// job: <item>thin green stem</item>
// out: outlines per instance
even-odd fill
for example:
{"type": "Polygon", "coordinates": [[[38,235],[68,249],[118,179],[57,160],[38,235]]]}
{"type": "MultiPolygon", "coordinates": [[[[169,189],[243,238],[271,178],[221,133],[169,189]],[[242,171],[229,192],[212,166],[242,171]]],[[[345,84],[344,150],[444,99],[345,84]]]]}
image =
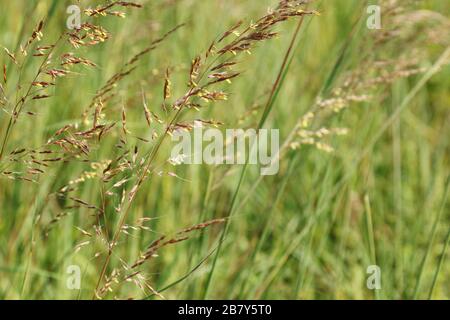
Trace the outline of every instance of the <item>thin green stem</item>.
{"type": "MultiPolygon", "coordinates": [[[[304,15],[300,19],[294,32],[289,46],[284,58],[275,82],[272,87],[271,93],[266,104],[261,118],[258,125],[258,129],[261,129],[264,125],[272,109],[274,101],[273,98],[277,90],[283,75],[285,68],[288,63],[290,55],[295,43],[304,20],[304,15]]],[[[222,245],[229,230],[230,224],[230,218],[228,219],[222,232],[220,238],[220,242],[213,261],[212,266],[207,278],[203,299],[207,299],[218,259],[222,246],[222,245]]],[[[229,218],[233,216],[237,203],[237,199],[248,168],[248,161],[246,161],[240,175],[238,183],[232,198],[228,213],[229,218]]]]}

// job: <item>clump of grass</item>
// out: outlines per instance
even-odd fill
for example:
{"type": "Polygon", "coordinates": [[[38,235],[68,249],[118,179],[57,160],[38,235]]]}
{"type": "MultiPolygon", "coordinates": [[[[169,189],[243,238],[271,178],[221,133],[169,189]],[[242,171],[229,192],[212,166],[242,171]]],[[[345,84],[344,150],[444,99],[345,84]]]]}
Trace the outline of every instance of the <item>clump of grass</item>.
{"type": "MultiPolygon", "coordinates": [[[[245,75],[246,57],[267,42],[279,40],[278,27],[295,19],[297,24],[283,57],[273,83],[252,106],[235,115],[236,126],[249,121],[253,127],[261,128],[269,122],[277,108],[299,43],[298,39],[307,18],[319,15],[306,0],[282,0],[259,19],[235,22],[210,43],[203,43],[206,49],[180,68],[165,62],[150,72],[143,61],[150,54],[165,50],[188,25],[180,24],[173,26],[118,65],[105,82],[89,93],[88,103],[77,108],[79,116],[67,122],[50,124],[39,147],[31,147],[24,133],[18,132],[17,123],[35,120],[46,105],[51,106],[66,78],[74,78],[85,72],[106,77],[101,61],[89,56],[89,52],[110,42],[116,36],[101,22],[126,16],[126,10],[145,10],[146,5],[122,0],[83,10],[87,20],[76,30],[64,32],[53,41],[47,36],[46,21],[40,21],[16,52],[5,48],[7,63],[3,63],[3,82],[0,86],[0,104],[7,117],[6,126],[1,128],[0,175],[14,181],[23,181],[42,188],[35,196],[30,216],[18,233],[11,231],[13,244],[23,241],[26,253],[19,279],[22,297],[26,297],[37,250],[52,251],[56,245],[54,236],[61,236],[64,226],[71,225],[70,255],[82,256],[88,267],[91,283],[83,288],[82,297],[96,299],[158,297],[164,300],[163,291],[187,279],[213,256],[211,268],[202,282],[200,297],[208,297],[213,286],[213,273],[219,268],[232,222],[241,218],[242,211],[257,192],[264,178],[257,178],[245,196],[242,195],[248,173],[246,165],[242,170],[236,188],[223,188],[225,179],[234,175],[234,168],[223,172],[212,168],[205,190],[206,195],[195,225],[182,229],[176,224],[175,232],[157,232],[153,226],[159,212],[152,212],[144,198],[149,185],[158,196],[170,193],[176,199],[178,192],[169,181],[158,190],[158,179],[188,182],[173,171],[164,154],[165,141],[176,131],[191,131],[197,125],[220,127],[225,121],[205,116],[213,114],[215,104],[231,103],[230,84],[245,75]],[[212,236],[219,232],[218,242],[213,250],[184,276],[167,286],[160,286],[157,280],[171,278],[160,261],[165,252],[194,243],[193,257],[198,258],[211,243],[205,232],[212,236]],[[138,77],[145,71],[152,73],[157,93],[147,93],[146,83],[138,77]],[[54,178],[66,169],[74,170],[63,179],[54,178]],[[154,270],[163,275],[158,279],[147,271],[154,270]],[[31,230],[30,236],[23,237],[23,230],[31,230]],[[210,204],[219,198],[217,206],[210,204]]],[[[277,209],[288,189],[290,179],[300,162],[299,158],[311,146],[332,154],[339,154],[334,145],[334,137],[353,133],[352,128],[333,124],[358,106],[365,106],[371,103],[388,104],[389,95],[382,94],[396,83],[425,74],[422,79],[401,105],[400,113],[424,85],[446,62],[441,58],[431,69],[422,62],[429,54],[428,43],[440,48],[448,46],[448,39],[436,35],[449,21],[443,17],[429,12],[410,10],[399,1],[388,1],[385,5],[384,24],[390,27],[358,43],[353,43],[363,24],[361,19],[353,28],[321,88],[314,93],[311,105],[288,116],[295,123],[286,133],[279,157],[287,162],[280,185],[257,233],[260,237],[250,243],[242,242],[250,253],[247,258],[239,256],[234,267],[243,269],[234,277],[228,296],[243,298],[263,298],[308,234],[307,255],[316,243],[316,228],[349,176],[343,175],[336,186],[308,204],[311,216],[302,221],[295,215],[283,224],[289,226],[280,238],[270,231],[275,225],[277,209]],[[265,259],[269,238],[279,243],[292,233],[289,243],[274,250],[269,262],[259,264],[265,259]],[[414,37],[415,28],[422,28],[427,37],[414,37]],[[398,47],[409,48],[401,55],[394,54],[398,47]],[[436,23],[429,28],[430,19],[436,23]]],[[[384,261],[378,257],[376,203],[370,196],[370,240],[369,261],[384,261]]],[[[295,299],[304,285],[307,268],[305,263],[300,269],[295,299]]],[[[416,293],[423,283],[424,263],[421,268],[416,293]]],[[[432,242],[423,261],[428,262],[432,242]]],[[[442,259],[430,293],[434,290],[442,259]]],[[[356,160],[355,169],[366,153],[356,160]]],[[[379,140],[377,134],[368,148],[379,140]]],[[[433,241],[437,231],[437,223],[433,229],[433,241]]],[[[268,83],[272,76],[264,74],[268,83]]],[[[308,93],[314,90],[312,83],[308,93]]]]}
{"type": "MultiPolygon", "coordinates": [[[[25,174],[2,171],[13,179],[20,179],[38,183],[38,176],[43,175],[52,163],[79,161],[89,163],[92,150],[102,143],[103,139],[114,130],[119,136],[117,147],[122,150],[116,158],[90,164],[94,171],[86,172],[60,189],[54,196],[70,204],[65,209],[83,208],[94,213],[94,232],[79,228],[83,236],[91,238],[76,245],[75,252],[95,243],[97,238],[106,248],[105,258],[100,271],[94,297],[102,297],[111,290],[113,284],[122,273],[115,268],[107,275],[111,258],[122,234],[127,234],[128,228],[137,228],[126,224],[133,202],[139,189],[153,172],[152,165],[165,138],[177,130],[189,130],[194,127],[188,122],[179,121],[183,112],[203,108],[202,103],[226,100],[228,95],[216,87],[237,77],[242,73],[233,70],[238,64],[237,58],[243,53],[249,53],[258,44],[276,37],[275,27],[279,24],[294,18],[317,13],[302,9],[306,1],[282,0],[274,10],[246,26],[240,21],[211,43],[205,53],[193,59],[188,76],[188,89],[184,95],[176,99],[171,96],[172,86],[169,67],[165,73],[162,107],[166,120],[150,110],[144,96],[143,107],[146,122],[149,128],[156,124],[164,127],[160,137],[154,130],[154,145],[146,155],[140,157],[138,147],[130,148],[128,143],[130,136],[150,144],[149,140],[133,135],[127,126],[127,111],[122,103],[120,121],[107,121],[107,112],[115,95],[114,90],[121,81],[135,70],[141,57],[154,50],[162,42],[183,25],[177,26],[134,56],[97,91],[90,104],[83,114],[83,122],[66,125],[55,132],[42,147],[35,149],[17,149],[11,152],[8,159],[2,163],[23,163],[29,169],[25,174]],[[108,207],[86,201],[74,195],[78,185],[88,180],[98,179],[103,186],[102,198],[121,196],[118,206],[114,210],[120,218],[110,235],[105,228],[110,215],[108,207]],[[121,122],[121,129],[116,125],[121,122]]],[[[39,41],[43,38],[44,22],[41,21],[20,51],[22,62],[17,60],[16,55],[5,49],[8,55],[21,72],[28,55],[27,51],[33,51],[32,58],[41,58],[42,62],[33,80],[23,94],[21,89],[17,90],[18,101],[11,112],[10,122],[4,134],[0,157],[0,161],[8,148],[9,138],[17,120],[33,100],[43,100],[52,98],[46,90],[57,85],[56,80],[74,73],[71,68],[80,65],[97,69],[97,63],[73,53],[65,51],[66,42],[75,50],[98,45],[110,39],[112,35],[103,27],[88,21],[72,32],[64,32],[54,44],[31,47],[34,41],[39,41]],[[57,51],[64,52],[54,59],[57,51]]],[[[160,248],[187,240],[186,234],[226,221],[222,219],[215,219],[181,231],[178,236],[165,240],[164,236],[155,241],[130,268],[135,269],[155,255],[160,248]]],[[[84,11],[88,17],[111,16],[124,17],[123,13],[110,10],[115,7],[125,7],[142,8],[140,4],[122,1],[116,1],[93,9],[89,8],[84,11]]],[[[68,213],[59,213],[47,223],[43,233],[47,235],[68,213]]],[[[217,121],[196,119],[206,125],[219,125],[217,121]]],[[[94,258],[101,257],[103,253],[96,253],[94,258]]],[[[132,276],[126,274],[126,280],[132,280],[132,276]]]]}

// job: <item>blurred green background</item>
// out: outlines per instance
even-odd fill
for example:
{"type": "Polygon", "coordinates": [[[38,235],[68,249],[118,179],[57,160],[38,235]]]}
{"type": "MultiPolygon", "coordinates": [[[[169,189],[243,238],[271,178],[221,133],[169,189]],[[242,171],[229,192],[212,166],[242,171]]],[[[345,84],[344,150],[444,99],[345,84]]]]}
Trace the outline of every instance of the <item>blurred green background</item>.
{"type": "MultiPolygon", "coordinates": [[[[372,99],[351,105],[340,113],[317,119],[317,127],[347,127],[350,134],[329,140],[336,152],[329,154],[307,146],[287,152],[282,159],[279,175],[260,178],[257,168],[249,168],[238,196],[236,211],[230,220],[230,227],[220,252],[211,282],[207,284],[214,255],[202,261],[216,246],[223,227],[216,226],[198,233],[190,240],[162,249],[158,256],[142,267],[152,287],[165,297],[170,299],[231,298],[254,299],[367,299],[449,298],[450,270],[445,245],[448,238],[450,211],[445,191],[449,181],[450,121],[450,69],[447,64],[425,83],[400,113],[391,118],[422,78],[424,73],[398,79],[367,90],[372,99]],[[366,288],[367,266],[380,265],[382,289],[375,292],[366,288]]],[[[111,32],[111,39],[97,47],[77,49],[77,54],[95,62],[99,68],[77,68],[78,75],[69,75],[50,90],[53,98],[35,101],[28,107],[38,115],[21,117],[12,135],[8,152],[20,147],[32,149],[43,145],[58,128],[79,120],[95,93],[120,67],[152,41],[180,23],[187,24],[139,62],[137,69],[116,87],[117,96],[104,112],[119,122],[122,102],[126,104],[129,130],[141,137],[150,137],[142,112],[141,91],[145,92],[149,107],[160,114],[165,69],[171,67],[174,98],[184,93],[191,60],[209,48],[211,42],[239,20],[251,21],[264,14],[275,0],[159,0],[142,1],[143,9],[126,9],[127,18],[103,17],[93,20],[111,32]]],[[[311,107],[323,89],[328,89],[325,95],[340,87],[349,71],[360,70],[364,79],[369,75],[373,61],[401,59],[403,53],[416,55],[418,67],[428,70],[449,46],[449,1],[436,0],[415,2],[397,1],[396,7],[404,6],[407,12],[437,12],[422,19],[417,15],[383,20],[383,30],[370,30],[365,27],[366,4],[359,0],[326,0],[309,4],[322,15],[306,18],[295,46],[293,58],[266,126],[280,129],[282,143],[299,120],[311,107]],[[412,16],[418,19],[412,40],[402,34],[391,22],[411,29],[412,16]],[[376,41],[377,33],[386,32],[392,37],[384,43],[376,41]]],[[[86,240],[76,227],[93,232],[92,212],[83,208],[72,209],[51,194],[93,169],[90,164],[79,162],[53,164],[35,183],[0,178],[0,298],[9,299],[91,298],[103,259],[94,257],[102,245],[88,245],[75,253],[74,247],[86,240]],[[78,264],[82,270],[81,291],[66,288],[67,268],[78,264]],[[44,231],[49,222],[63,212],[69,213],[58,222],[46,238],[44,231]]],[[[127,222],[131,225],[142,217],[154,218],[149,225],[153,231],[131,231],[129,236],[122,236],[110,266],[120,266],[119,257],[129,264],[160,233],[170,233],[203,221],[226,216],[242,167],[210,166],[169,167],[182,179],[165,175],[152,177],[138,194],[127,222]]],[[[225,89],[232,94],[228,101],[212,104],[185,119],[211,118],[221,121],[226,128],[255,127],[289,44],[296,22],[292,21],[279,28],[281,37],[263,44],[241,59],[239,70],[244,73],[225,89]]],[[[97,1],[1,0],[0,23],[0,44],[12,51],[24,43],[39,20],[46,18],[42,44],[53,43],[65,29],[67,5],[78,4],[85,8],[102,2],[97,1]]],[[[94,179],[78,184],[76,196],[90,203],[101,203],[101,183],[94,179]]],[[[90,155],[91,163],[113,158],[116,141],[107,140],[90,155]]],[[[108,298],[147,297],[131,283],[122,286],[108,298]]],[[[8,91],[12,93],[19,76],[5,53],[0,61],[8,66],[8,91]]],[[[30,79],[39,64],[31,58],[23,71],[22,79],[30,79]]],[[[0,115],[0,131],[2,135],[9,119],[6,106],[0,115]]],[[[159,165],[164,166],[171,146],[167,143],[158,158],[159,165]]],[[[149,145],[137,140],[129,142],[149,151],[149,145]]],[[[107,219],[118,221],[112,209],[107,219]]],[[[13,170],[25,170],[18,163],[13,170]]]]}

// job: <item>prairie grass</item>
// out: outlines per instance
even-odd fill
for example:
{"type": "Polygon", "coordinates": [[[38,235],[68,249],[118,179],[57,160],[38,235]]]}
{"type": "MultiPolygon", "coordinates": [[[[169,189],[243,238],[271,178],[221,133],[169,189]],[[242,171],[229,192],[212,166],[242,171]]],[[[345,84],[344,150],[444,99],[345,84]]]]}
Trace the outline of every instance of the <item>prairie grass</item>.
{"type": "Polygon", "coordinates": [[[366,27],[368,1],[185,0],[96,1],[20,0],[1,4],[0,35],[2,77],[0,86],[0,299],[10,299],[448,299],[450,295],[449,241],[450,69],[450,5],[445,1],[377,0],[382,9],[382,30],[371,30],[366,27]],[[172,132],[192,129],[195,121],[217,128],[280,128],[280,172],[274,176],[261,176],[256,166],[173,165],[169,160],[172,132]],[[68,30],[66,8],[74,3],[82,8],[82,29],[68,30]],[[369,290],[366,285],[369,265],[378,265],[382,273],[382,290],[369,290]],[[68,266],[81,267],[81,289],[67,288],[68,266]]]}

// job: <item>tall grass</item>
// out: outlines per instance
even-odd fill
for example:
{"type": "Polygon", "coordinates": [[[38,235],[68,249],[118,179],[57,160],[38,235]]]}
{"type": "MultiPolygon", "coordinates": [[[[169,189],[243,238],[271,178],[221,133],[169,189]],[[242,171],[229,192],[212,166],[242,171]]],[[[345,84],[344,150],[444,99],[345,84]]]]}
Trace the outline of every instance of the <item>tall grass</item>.
{"type": "Polygon", "coordinates": [[[449,136],[448,120],[450,39],[445,31],[450,25],[446,3],[435,0],[414,3],[405,0],[381,1],[383,30],[369,30],[366,26],[368,1],[184,1],[76,2],[83,10],[83,29],[70,31],[66,27],[68,1],[20,1],[5,4],[0,17],[0,45],[6,49],[0,60],[3,71],[0,93],[0,204],[0,275],[0,298],[143,299],[203,298],[278,299],[363,299],[448,298],[448,216],[449,136]],[[169,160],[172,132],[193,129],[194,120],[221,128],[279,128],[281,134],[280,173],[266,178],[253,165],[227,166],[188,165],[174,166],[169,160]],[[382,269],[381,291],[366,288],[367,266],[375,264],[382,269]],[[81,289],[72,291],[67,285],[69,265],[81,267],[81,289]]]}

